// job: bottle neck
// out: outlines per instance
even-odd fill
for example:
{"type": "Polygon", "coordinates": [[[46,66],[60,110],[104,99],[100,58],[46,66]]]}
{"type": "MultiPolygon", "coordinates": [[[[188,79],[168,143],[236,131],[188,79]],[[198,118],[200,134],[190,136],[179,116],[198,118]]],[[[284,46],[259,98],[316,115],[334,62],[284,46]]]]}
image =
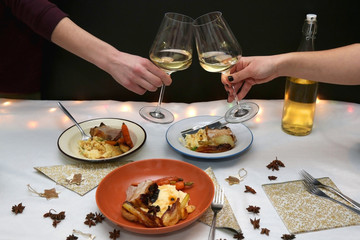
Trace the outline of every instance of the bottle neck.
{"type": "Polygon", "coordinates": [[[314,44],[316,36],[317,28],[317,22],[315,21],[311,21],[305,20],[305,22],[302,29],[302,34],[303,32],[302,38],[298,51],[314,51],[315,49],[314,44]]]}

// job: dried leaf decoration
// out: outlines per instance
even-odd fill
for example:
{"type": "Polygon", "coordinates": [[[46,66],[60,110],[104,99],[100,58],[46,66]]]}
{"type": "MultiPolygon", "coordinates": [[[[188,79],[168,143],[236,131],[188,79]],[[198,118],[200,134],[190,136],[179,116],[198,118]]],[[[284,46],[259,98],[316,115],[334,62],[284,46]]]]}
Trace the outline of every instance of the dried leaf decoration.
{"type": "Polygon", "coordinates": [[[61,211],[60,213],[54,213],[51,211],[57,212],[53,209],[50,209],[49,212],[46,213],[42,216],[45,218],[49,217],[50,218],[53,220],[53,224],[51,225],[56,228],[59,223],[63,220],[64,220],[66,216],[65,215],[65,211],[61,211]]]}
{"type": "MultiPolygon", "coordinates": [[[[71,236],[74,236],[74,234],[81,235],[85,237],[87,237],[88,240],[92,240],[95,239],[96,236],[92,234],[88,233],[85,233],[78,230],[73,229],[73,235],[71,236]]],[[[76,239],[78,238],[77,236],[76,239]]]]}
{"type": "Polygon", "coordinates": [[[229,176],[229,177],[225,179],[230,185],[239,184],[240,182],[241,181],[237,178],[232,176],[229,176]]]}
{"type": "Polygon", "coordinates": [[[29,191],[30,191],[36,194],[41,197],[44,197],[49,200],[49,199],[54,198],[58,198],[58,193],[57,193],[55,188],[50,189],[46,189],[45,188],[44,193],[40,193],[38,192],[34,189],[28,184],[27,186],[28,186],[29,191]]]}
{"type": "Polygon", "coordinates": [[[13,212],[17,215],[18,213],[22,213],[25,207],[26,206],[21,205],[23,204],[21,202],[20,204],[12,206],[12,212],[13,212]]]}
{"type": "Polygon", "coordinates": [[[243,168],[241,168],[238,172],[238,176],[240,177],[229,176],[229,177],[225,179],[229,184],[230,185],[238,184],[245,179],[246,175],[247,175],[247,171],[243,168]],[[244,172],[244,174],[241,174],[241,172],[244,172]]]}
{"type": "Polygon", "coordinates": [[[67,178],[66,179],[69,184],[73,184],[80,185],[82,181],[84,181],[83,177],[82,179],[82,174],[80,173],[76,173],[78,174],[73,174],[67,178]]]}

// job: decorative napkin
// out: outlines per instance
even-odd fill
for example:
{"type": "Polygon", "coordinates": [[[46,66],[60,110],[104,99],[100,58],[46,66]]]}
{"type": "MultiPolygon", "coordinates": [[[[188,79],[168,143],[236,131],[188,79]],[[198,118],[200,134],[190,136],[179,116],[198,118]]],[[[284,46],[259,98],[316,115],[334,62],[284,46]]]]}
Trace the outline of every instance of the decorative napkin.
{"type": "MultiPolygon", "coordinates": [[[[360,216],[344,207],[330,200],[310,194],[303,185],[302,180],[271,184],[264,184],[263,188],[268,197],[290,233],[295,234],[305,232],[322,230],[360,224],[360,216]]],[[[336,188],[335,184],[328,177],[317,179],[322,182],[322,183],[336,188]]],[[[345,203],[341,198],[330,192],[322,189],[325,192],[330,196],[345,203]]]]}
{"type": "MultiPolygon", "coordinates": [[[[218,213],[216,223],[216,227],[219,228],[224,228],[229,229],[237,233],[242,231],[236,219],[232,209],[225,195],[225,203],[223,209],[218,213]]],[[[210,226],[213,218],[213,212],[210,207],[209,207],[199,220],[200,221],[210,226]]],[[[210,177],[215,185],[219,184],[218,183],[213,171],[210,167],[205,170],[205,171],[210,177]]]]}
{"type": "Polygon", "coordinates": [[[96,187],[105,176],[113,170],[132,161],[115,161],[117,162],[103,163],[86,163],[80,164],[60,165],[45,167],[34,167],[35,169],[44,174],[57,183],[77,193],[82,196],[96,187]]]}

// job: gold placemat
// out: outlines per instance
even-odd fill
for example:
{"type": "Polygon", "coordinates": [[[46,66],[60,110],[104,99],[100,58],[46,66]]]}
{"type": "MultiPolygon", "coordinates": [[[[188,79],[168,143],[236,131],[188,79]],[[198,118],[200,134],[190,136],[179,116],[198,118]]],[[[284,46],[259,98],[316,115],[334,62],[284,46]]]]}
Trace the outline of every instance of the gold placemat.
{"type": "Polygon", "coordinates": [[[61,165],[41,167],[34,167],[35,169],[44,174],[51,179],[57,183],[77,193],[82,196],[96,187],[105,176],[113,170],[132,161],[115,161],[117,162],[103,163],[92,163],[61,165]],[[81,180],[80,184],[75,184],[70,182],[68,179],[77,174],[81,174],[81,180]]]}
{"type": "MultiPolygon", "coordinates": [[[[265,192],[290,233],[295,234],[304,232],[315,231],[348,226],[360,224],[360,216],[344,207],[327,199],[313,195],[306,191],[301,179],[297,181],[293,181],[281,183],[267,184],[262,185],[265,192]]],[[[317,179],[322,182],[322,183],[336,188],[335,184],[328,177],[317,179]]],[[[328,191],[321,189],[330,196],[345,203],[341,198],[328,191]]]]}
{"type": "MultiPolygon", "coordinates": [[[[229,229],[236,232],[236,233],[241,232],[241,229],[236,219],[232,209],[225,195],[225,203],[223,209],[218,213],[216,223],[216,228],[224,228],[229,229]]],[[[213,212],[210,207],[209,207],[199,220],[200,221],[210,226],[213,218],[213,212]]],[[[215,185],[219,185],[213,171],[210,167],[205,170],[205,171],[210,177],[215,185]]]]}

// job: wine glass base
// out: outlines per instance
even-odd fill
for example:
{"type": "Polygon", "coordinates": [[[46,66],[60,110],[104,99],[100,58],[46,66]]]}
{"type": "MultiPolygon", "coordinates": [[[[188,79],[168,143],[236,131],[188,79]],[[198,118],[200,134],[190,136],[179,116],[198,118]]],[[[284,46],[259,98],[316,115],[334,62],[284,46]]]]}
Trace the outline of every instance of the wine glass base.
{"type": "Polygon", "coordinates": [[[225,120],[230,123],[238,123],[246,121],[252,118],[257,114],[259,110],[259,106],[255,103],[251,102],[245,102],[237,105],[229,109],[225,114],[225,120]]]}
{"type": "Polygon", "coordinates": [[[147,106],[145,107],[144,107],[139,110],[139,114],[145,119],[152,122],[156,123],[165,124],[170,123],[174,121],[174,117],[172,113],[169,111],[163,108],[159,108],[157,112],[157,106],[147,106]]]}

